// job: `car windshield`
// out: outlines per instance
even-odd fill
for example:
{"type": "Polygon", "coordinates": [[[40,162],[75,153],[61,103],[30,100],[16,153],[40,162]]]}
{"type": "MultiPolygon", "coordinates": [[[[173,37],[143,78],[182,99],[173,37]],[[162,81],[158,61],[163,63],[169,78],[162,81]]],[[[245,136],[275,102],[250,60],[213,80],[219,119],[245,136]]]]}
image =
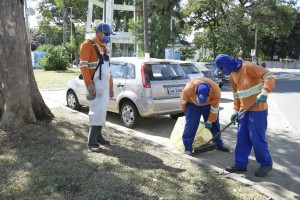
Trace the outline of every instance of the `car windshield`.
{"type": "Polygon", "coordinates": [[[202,71],[202,73],[203,73],[205,77],[214,77],[214,75],[213,71],[202,71]]]}
{"type": "Polygon", "coordinates": [[[185,72],[185,73],[190,74],[196,74],[201,72],[194,66],[192,65],[181,65],[183,69],[185,72]]]}
{"type": "Polygon", "coordinates": [[[147,64],[147,68],[150,81],[153,80],[171,80],[180,79],[184,79],[188,78],[187,76],[181,67],[177,64],[147,64]]]}

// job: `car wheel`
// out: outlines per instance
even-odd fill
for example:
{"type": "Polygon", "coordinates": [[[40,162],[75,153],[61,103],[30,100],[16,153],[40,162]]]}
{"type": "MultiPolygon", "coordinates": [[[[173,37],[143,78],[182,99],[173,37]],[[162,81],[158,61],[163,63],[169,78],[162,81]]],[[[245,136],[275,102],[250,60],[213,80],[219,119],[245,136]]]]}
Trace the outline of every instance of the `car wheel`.
{"type": "Polygon", "coordinates": [[[124,104],[123,102],[121,109],[120,116],[125,126],[129,128],[133,128],[137,126],[140,122],[141,117],[136,107],[133,103],[129,102],[125,102],[124,104]]]}
{"type": "Polygon", "coordinates": [[[75,110],[80,110],[81,106],[79,103],[78,99],[74,91],[72,90],[68,92],[67,95],[67,99],[66,97],[67,102],[67,106],[72,109],[75,110]]]}
{"type": "Polygon", "coordinates": [[[180,117],[184,116],[184,113],[180,113],[176,114],[171,114],[170,117],[175,120],[176,120],[180,117]]]}

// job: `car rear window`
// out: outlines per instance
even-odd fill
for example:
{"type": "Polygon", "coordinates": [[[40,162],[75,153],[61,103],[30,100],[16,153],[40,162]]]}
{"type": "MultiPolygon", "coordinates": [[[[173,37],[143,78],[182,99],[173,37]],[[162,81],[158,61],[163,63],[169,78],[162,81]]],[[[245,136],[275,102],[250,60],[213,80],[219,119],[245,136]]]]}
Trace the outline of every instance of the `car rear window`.
{"type": "Polygon", "coordinates": [[[185,72],[185,73],[190,74],[196,74],[201,72],[194,66],[192,65],[181,65],[183,69],[185,72]]]}
{"type": "Polygon", "coordinates": [[[178,64],[147,64],[147,66],[148,76],[150,81],[155,80],[175,80],[186,79],[188,78],[184,71],[182,69],[178,64]]]}

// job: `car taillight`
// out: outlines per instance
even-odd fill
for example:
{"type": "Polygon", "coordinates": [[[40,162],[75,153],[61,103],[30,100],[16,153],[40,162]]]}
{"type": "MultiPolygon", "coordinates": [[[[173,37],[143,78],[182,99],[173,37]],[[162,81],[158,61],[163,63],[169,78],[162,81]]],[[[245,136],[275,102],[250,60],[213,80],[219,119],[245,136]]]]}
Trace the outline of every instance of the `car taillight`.
{"type": "Polygon", "coordinates": [[[146,63],[143,63],[142,66],[141,70],[142,80],[143,86],[146,88],[150,88],[150,84],[147,82],[147,78],[148,72],[146,63]]]}

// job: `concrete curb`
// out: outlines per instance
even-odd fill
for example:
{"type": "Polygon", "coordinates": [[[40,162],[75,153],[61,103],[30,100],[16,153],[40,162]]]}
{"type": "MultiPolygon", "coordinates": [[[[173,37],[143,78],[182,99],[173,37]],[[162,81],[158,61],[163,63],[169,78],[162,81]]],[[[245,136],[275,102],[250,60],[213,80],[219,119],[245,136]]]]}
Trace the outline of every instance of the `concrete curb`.
{"type": "MultiPolygon", "coordinates": [[[[106,122],[106,127],[108,127],[123,133],[128,134],[129,134],[134,138],[155,146],[162,148],[175,154],[186,159],[192,160],[202,166],[219,173],[220,174],[224,174],[228,177],[241,183],[245,184],[268,197],[268,198],[276,200],[283,200],[288,199],[284,197],[271,191],[257,183],[251,181],[245,178],[246,177],[242,174],[237,174],[233,173],[233,174],[227,172],[223,169],[213,165],[198,158],[183,154],[174,148],[169,140],[169,139],[162,138],[154,136],[150,136],[141,132],[130,129],[119,125],[108,122],[106,122]],[[161,142],[159,143],[154,140],[158,138],[159,138],[161,142]]],[[[77,111],[75,111],[67,107],[64,109],[68,109],[75,113],[77,113],[82,116],[88,119],[88,115],[82,113],[77,111]]]]}
{"type": "MultiPolygon", "coordinates": [[[[137,131],[115,124],[108,122],[106,122],[107,127],[109,127],[126,134],[129,134],[135,138],[156,146],[161,147],[179,156],[181,156],[199,163],[199,165],[204,166],[219,173],[225,174],[229,177],[240,182],[248,185],[271,199],[279,200],[288,199],[299,199],[299,195],[280,186],[276,184],[271,191],[268,187],[264,187],[261,183],[251,181],[245,178],[244,174],[230,174],[226,172],[222,169],[216,166],[209,163],[201,158],[192,157],[181,153],[174,147],[169,138],[163,138],[158,136],[154,136],[150,135],[137,131]]],[[[41,90],[44,95],[42,95],[45,101],[50,109],[58,107],[62,107],[68,109],[65,105],[65,99],[61,100],[57,97],[53,98],[51,95],[51,91],[57,91],[61,95],[60,90],[63,94],[65,88],[55,88],[57,89],[41,90]]],[[[273,107],[272,111],[270,111],[270,115],[278,116],[275,118],[281,118],[275,122],[280,121],[280,123],[276,123],[273,128],[277,128],[281,126],[290,127],[290,123],[288,122],[286,118],[280,117],[282,115],[277,115],[281,113],[279,107],[270,99],[270,107],[273,107]]],[[[223,98],[227,99],[231,99],[232,95],[227,92],[224,92],[223,98]]],[[[87,115],[77,111],[71,111],[79,114],[87,119],[89,119],[87,115]]],[[[225,102],[220,105],[225,107],[231,102],[225,102]]],[[[226,124],[227,122],[226,120],[220,121],[221,123],[226,124]]],[[[224,119],[228,119],[226,118],[227,112],[224,113],[224,119]]],[[[287,129],[292,135],[292,130],[289,128],[287,129]]]]}
{"type": "Polygon", "coordinates": [[[138,139],[153,145],[156,146],[161,147],[177,155],[193,161],[199,164],[200,165],[217,172],[221,174],[227,174],[228,177],[232,179],[240,182],[254,189],[263,194],[271,199],[278,200],[282,200],[286,199],[286,198],[269,190],[257,183],[251,181],[245,178],[244,175],[240,174],[231,174],[222,169],[204,161],[200,158],[196,158],[188,155],[186,155],[176,150],[175,148],[168,145],[167,146],[156,142],[150,139],[145,138],[144,135],[147,135],[146,134],[124,127],[108,122],[106,122],[106,126],[114,129],[121,132],[132,135],[135,139],[138,139]]]}

